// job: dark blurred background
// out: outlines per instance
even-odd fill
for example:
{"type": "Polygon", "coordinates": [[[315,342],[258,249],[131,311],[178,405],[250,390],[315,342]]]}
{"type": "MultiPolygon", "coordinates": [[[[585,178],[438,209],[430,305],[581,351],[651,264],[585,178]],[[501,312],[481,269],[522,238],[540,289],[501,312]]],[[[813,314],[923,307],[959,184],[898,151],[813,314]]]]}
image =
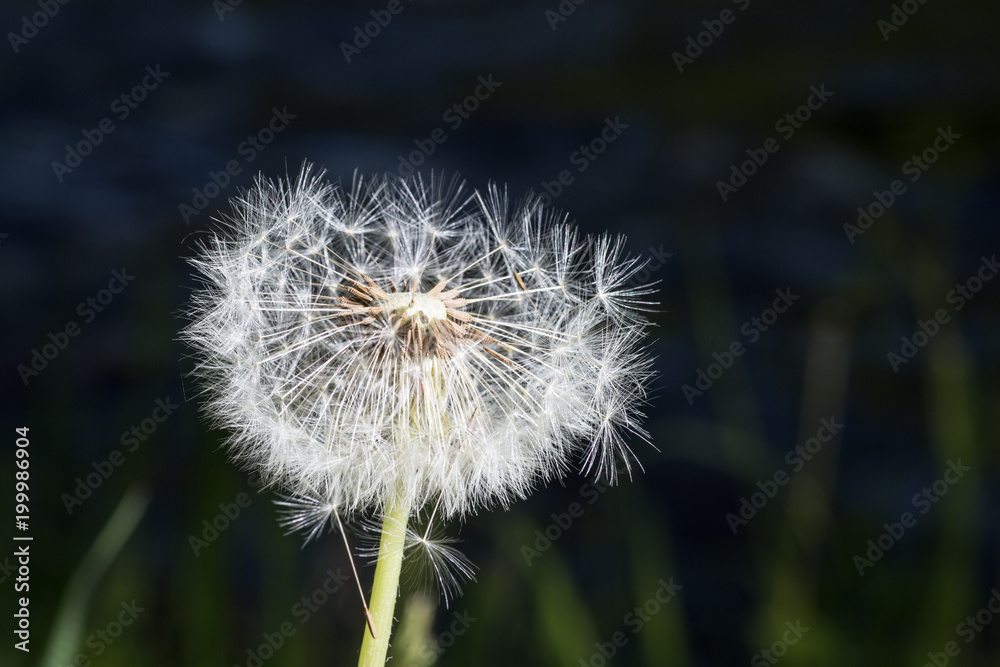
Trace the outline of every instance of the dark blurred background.
{"type": "MultiPolygon", "coordinates": [[[[1000,658],[997,438],[989,416],[999,409],[996,254],[999,250],[998,5],[990,2],[617,2],[558,0],[493,3],[383,1],[325,6],[230,0],[159,4],[42,0],[1,6],[0,277],[5,295],[0,565],[3,665],[355,665],[363,626],[356,587],[333,576],[350,570],[336,533],[305,546],[276,525],[275,492],[260,489],[219,450],[223,436],[202,420],[178,318],[195,284],[185,260],[216,215],[259,174],[294,177],[306,160],[347,182],[357,173],[458,172],[475,188],[507,183],[510,194],[544,193],[586,231],[623,233],[659,288],[653,347],[660,377],[648,411],[653,446],[632,443],[645,472],[601,493],[579,474],[535,492],[528,500],[448,528],[480,570],[448,609],[415,582],[401,591],[392,665],[496,665],[988,665],[1000,658]],[[15,649],[17,567],[14,536],[30,535],[30,654],[15,649]],[[14,484],[17,426],[30,428],[30,525],[15,528],[14,484]]],[[[367,593],[373,567],[361,572],[367,593]]]]}

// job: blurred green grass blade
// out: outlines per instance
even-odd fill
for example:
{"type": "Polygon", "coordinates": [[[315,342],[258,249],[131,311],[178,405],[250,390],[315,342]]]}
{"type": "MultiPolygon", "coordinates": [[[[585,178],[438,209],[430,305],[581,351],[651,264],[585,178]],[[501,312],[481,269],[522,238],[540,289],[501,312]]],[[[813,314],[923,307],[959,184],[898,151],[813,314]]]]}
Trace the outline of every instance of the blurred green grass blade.
{"type": "Polygon", "coordinates": [[[41,663],[42,667],[59,667],[73,662],[73,653],[81,644],[88,606],[96,586],[131,536],[148,507],[150,495],[144,484],[136,483],[129,488],[96,539],[71,576],[58,608],[41,663]]]}
{"type": "MultiPolygon", "coordinates": [[[[669,527],[666,518],[654,515],[654,510],[650,509],[648,514],[633,511],[626,514],[631,527],[627,531],[634,575],[634,598],[637,605],[654,593],[660,579],[669,580],[677,575],[677,568],[669,547],[669,527]],[[660,527],[662,530],[650,530],[650,525],[660,527]]],[[[682,599],[678,598],[668,602],[651,622],[651,627],[638,634],[643,664],[661,667],[675,667],[689,664],[689,652],[682,599]]],[[[651,506],[645,498],[635,498],[642,495],[642,481],[637,479],[633,485],[623,485],[618,491],[629,498],[628,507],[651,506]]],[[[677,582],[683,587],[684,583],[678,577],[677,582]]]]}
{"type": "MultiPolygon", "coordinates": [[[[797,472],[780,465],[790,478],[784,501],[786,520],[781,524],[771,557],[764,561],[769,564],[765,575],[771,578],[757,641],[760,647],[767,647],[786,630],[785,623],[800,619],[810,630],[808,638],[789,651],[786,661],[790,664],[823,665],[843,664],[848,647],[835,624],[824,620],[819,598],[824,573],[821,568],[824,551],[828,544],[839,461],[841,434],[833,433],[827,443],[797,472]]],[[[799,429],[795,447],[815,437],[823,419],[843,424],[848,387],[854,318],[854,312],[849,302],[829,298],[819,303],[811,314],[809,341],[804,372],[799,429]]]]}
{"type": "MultiPolygon", "coordinates": [[[[713,354],[727,351],[733,341],[746,342],[740,332],[740,320],[749,313],[737,314],[724,267],[723,245],[717,225],[712,220],[706,220],[696,229],[682,235],[680,256],[689,293],[690,321],[699,355],[699,365],[703,368],[714,361],[713,354]]],[[[766,465],[767,451],[756,397],[745,363],[741,362],[730,365],[724,377],[715,382],[697,401],[710,401],[718,418],[710,426],[713,441],[717,441],[721,447],[720,458],[725,469],[732,474],[743,476],[766,465]]],[[[689,375],[679,379],[681,383],[694,382],[693,370],[689,375]]],[[[704,447],[704,438],[699,440],[699,447],[704,447]]]]}
{"type": "Polygon", "coordinates": [[[554,545],[543,557],[537,560],[530,572],[532,589],[536,592],[536,605],[539,625],[538,630],[542,638],[542,643],[550,653],[544,664],[578,667],[580,659],[590,655],[598,641],[593,622],[587,611],[587,606],[573,580],[570,572],[554,545]]]}
{"type": "Polygon", "coordinates": [[[403,604],[403,610],[390,647],[391,662],[409,667],[428,667],[434,662],[435,654],[427,649],[433,640],[433,626],[437,609],[434,601],[422,592],[413,592],[403,604]]]}
{"type": "MultiPolygon", "coordinates": [[[[923,583],[926,593],[917,620],[917,641],[912,643],[910,659],[925,662],[928,651],[940,651],[945,642],[956,640],[955,627],[960,621],[988,598],[988,590],[978,590],[975,584],[976,560],[974,525],[980,515],[977,504],[985,452],[980,450],[975,418],[979,400],[974,381],[975,361],[962,341],[959,313],[951,312],[951,321],[944,323],[919,354],[925,390],[927,428],[930,445],[937,454],[941,474],[948,466],[948,462],[961,458],[963,464],[971,467],[921,521],[934,522],[936,535],[933,551],[928,557],[930,574],[923,583]]],[[[913,299],[919,320],[931,319],[935,310],[948,306],[945,296],[955,283],[947,274],[938,257],[924,247],[916,253],[913,265],[913,299]]],[[[963,282],[967,276],[959,276],[963,282]]]]}

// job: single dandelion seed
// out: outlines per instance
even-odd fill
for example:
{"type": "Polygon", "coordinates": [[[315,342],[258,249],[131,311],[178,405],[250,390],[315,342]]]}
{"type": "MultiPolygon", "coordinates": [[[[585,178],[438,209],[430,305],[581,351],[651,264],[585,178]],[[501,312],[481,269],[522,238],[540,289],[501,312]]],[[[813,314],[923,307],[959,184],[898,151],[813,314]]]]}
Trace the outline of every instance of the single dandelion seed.
{"type": "Polygon", "coordinates": [[[649,441],[641,425],[652,361],[643,346],[651,287],[635,283],[644,262],[624,256],[621,238],[583,236],[533,197],[512,208],[504,192],[492,185],[485,193],[468,192],[460,181],[389,178],[356,179],[347,191],[326,183],[307,166],[295,181],[258,180],[191,261],[202,272],[203,288],[196,292],[184,337],[197,351],[208,413],[230,433],[231,456],[287,495],[281,505],[283,525],[312,539],[335,523],[347,543],[340,516],[368,516],[378,521],[378,561],[360,664],[384,664],[402,560],[424,561],[447,603],[475,568],[438,531],[437,522],[460,519],[481,508],[509,505],[539,484],[563,476],[577,460],[583,470],[615,482],[621,466],[629,476],[637,462],[628,444],[627,434],[649,441]],[[409,522],[432,508],[425,529],[416,531],[409,522]]]}
{"type": "Polygon", "coordinates": [[[407,530],[404,554],[404,566],[408,566],[408,576],[412,582],[437,589],[446,607],[457,597],[461,596],[463,581],[475,581],[476,566],[459,550],[452,545],[459,543],[457,538],[445,535],[439,527],[435,526],[433,531],[418,531],[411,528],[407,530]]]}
{"type": "Polygon", "coordinates": [[[332,524],[335,520],[336,506],[327,501],[310,496],[294,495],[288,498],[275,501],[278,508],[278,524],[286,530],[286,534],[301,532],[305,534],[304,543],[309,542],[321,535],[327,524],[332,524]]]}
{"type": "MultiPolygon", "coordinates": [[[[445,534],[442,527],[434,521],[438,505],[435,506],[423,530],[417,530],[412,524],[407,526],[403,550],[404,564],[403,568],[409,582],[417,586],[437,590],[446,607],[462,593],[464,581],[475,581],[476,567],[463,553],[453,546],[461,541],[445,534]]],[[[380,541],[381,525],[375,522],[367,521],[362,523],[360,537],[361,546],[358,553],[370,561],[376,562],[385,555],[380,553],[380,541]]]]}
{"type": "Polygon", "coordinates": [[[321,534],[327,523],[335,522],[344,541],[355,580],[357,584],[367,624],[373,636],[377,636],[374,620],[365,601],[364,594],[351,552],[345,531],[336,507],[327,501],[310,496],[295,495],[287,499],[274,502],[280,507],[278,523],[286,529],[286,534],[300,531],[306,533],[303,546],[321,534]]]}

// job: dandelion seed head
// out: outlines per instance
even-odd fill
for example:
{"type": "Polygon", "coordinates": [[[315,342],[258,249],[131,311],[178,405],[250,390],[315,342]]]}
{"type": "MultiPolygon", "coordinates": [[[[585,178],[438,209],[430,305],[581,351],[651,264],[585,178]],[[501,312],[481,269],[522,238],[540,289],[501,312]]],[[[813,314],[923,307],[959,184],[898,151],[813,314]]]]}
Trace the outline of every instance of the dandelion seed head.
{"type": "MultiPolygon", "coordinates": [[[[210,415],[231,433],[230,453],[288,494],[287,525],[314,535],[334,513],[382,512],[397,494],[405,494],[415,515],[432,502],[442,519],[460,517],[484,507],[509,504],[546,480],[565,474],[575,462],[614,481],[620,466],[630,473],[635,462],[627,435],[647,439],[640,412],[652,374],[650,359],[641,346],[648,325],[642,315],[652,290],[635,282],[643,262],[625,257],[622,239],[585,237],[533,198],[512,207],[499,187],[469,193],[460,181],[389,178],[357,179],[347,189],[327,184],[307,167],[296,180],[258,180],[192,260],[203,276],[184,335],[197,351],[210,415]]],[[[436,546],[422,549],[446,563],[449,552],[436,546]]]]}

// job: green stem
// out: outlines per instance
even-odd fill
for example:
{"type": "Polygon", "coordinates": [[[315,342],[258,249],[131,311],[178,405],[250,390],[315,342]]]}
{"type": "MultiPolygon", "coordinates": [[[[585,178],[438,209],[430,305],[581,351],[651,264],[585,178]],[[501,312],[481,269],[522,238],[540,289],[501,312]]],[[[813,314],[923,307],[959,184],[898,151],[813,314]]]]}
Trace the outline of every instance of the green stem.
{"type": "Polygon", "coordinates": [[[389,643],[405,541],[405,536],[410,506],[409,498],[397,498],[392,506],[387,509],[384,515],[378,562],[376,568],[372,592],[369,606],[378,637],[373,637],[370,627],[366,626],[360,656],[359,667],[384,667],[389,643]]]}

